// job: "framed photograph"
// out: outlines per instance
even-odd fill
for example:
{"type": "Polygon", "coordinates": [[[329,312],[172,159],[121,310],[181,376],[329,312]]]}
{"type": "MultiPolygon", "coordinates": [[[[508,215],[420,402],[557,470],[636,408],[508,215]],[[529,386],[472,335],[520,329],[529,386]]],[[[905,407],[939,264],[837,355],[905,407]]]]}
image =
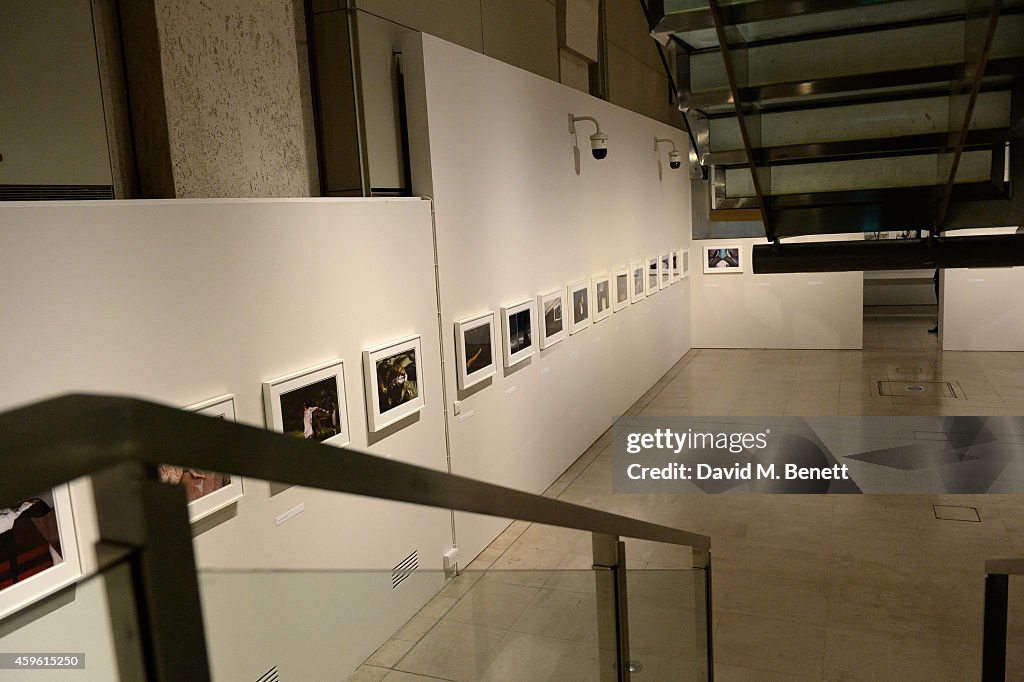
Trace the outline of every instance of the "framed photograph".
{"type": "Polygon", "coordinates": [[[731,273],[742,273],[744,269],[741,245],[726,245],[719,247],[704,247],[704,254],[703,271],[710,274],[731,273]]]}
{"type": "Polygon", "coordinates": [[[648,276],[647,285],[647,294],[651,295],[657,292],[660,288],[660,259],[657,257],[651,257],[647,259],[648,276]]]}
{"type": "Polygon", "coordinates": [[[533,355],[535,350],[534,335],[534,322],[536,315],[536,302],[532,299],[501,307],[501,313],[503,326],[504,356],[505,367],[509,368],[533,355]]]}
{"type": "Polygon", "coordinates": [[[496,373],[496,359],[494,355],[494,315],[492,311],[478,316],[455,322],[456,348],[458,363],[458,388],[463,390],[481,382],[496,373]]]}
{"type": "Polygon", "coordinates": [[[592,317],[594,324],[608,317],[612,311],[612,281],[609,275],[604,274],[593,277],[593,308],[592,317]]]}
{"type": "Polygon", "coordinates": [[[680,266],[680,279],[688,278],[689,274],[689,251],[685,248],[679,250],[678,254],[680,266]]]}
{"type": "Polygon", "coordinates": [[[569,331],[570,335],[578,333],[591,324],[591,280],[587,279],[568,285],[567,290],[567,297],[571,310],[569,322],[569,331]]]}
{"type": "MultiPolygon", "coordinates": [[[[159,465],[158,475],[161,482],[182,485],[186,492],[190,521],[194,522],[238,500],[243,494],[243,481],[241,477],[171,465],[159,465]]],[[[202,414],[209,417],[233,422],[236,421],[234,395],[224,395],[184,408],[185,410],[202,414]]]]}
{"type": "Polygon", "coordinates": [[[677,250],[670,253],[671,261],[671,269],[673,281],[680,279],[681,272],[680,265],[680,256],[681,250],[677,250]]]}
{"type": "Polygon", "coordinates": [[[565,317],[566,305],[566,293],[565,289],[561,288],[539,295],[537,301],[540,318],[540,349],[546,349],[563,340],[567,334],[567,322],[565,317]]]}
{"type": "Polygon", "coordinates": [[[266,423],[269,429],[315,442],[342,447],[351,441],[345,391],[344,365],[342,360],[333,360],[326,363],[262,383],[266,423]]]}
{"type": "Polygon", "coordinates": [[[19,610],[33,602],[74,582],[82,575],[68,485],[63,485],[6,508],[0,507],[0,619],[19,610]]]}
{"type": "Polygon", "coordinates": [[[612,308],[613,312],[618,312],[630,304],[630,297],[631,285],[630,272],[627,267],[623,266],[615,269],[613,275],[613,293],[612,308]]]}
{"type": "Polygon", "coordinates": [[[646,268],[644,262],[635,262],[630,265],[631,280],[630,303],[636,303],[646,297],[647,281],[646,268]]]}
{"type": "Polygon", "coordinates": [[[423,394],[424,388],[419,363],[422,356],[420,335],[416,335],[363,350],[364,380],[367,409],[368,427],[371,432],[376,432],[423,409],[425,404],[423,394]]]}
{"type": "Polygon", "coordinates": [[[662,289],[666,288],[672,284],[673,280],[672,276],[671,257],[671,253],[665,253],[660,258],[659,270],[660,274],[660,288],[662,289]]]}

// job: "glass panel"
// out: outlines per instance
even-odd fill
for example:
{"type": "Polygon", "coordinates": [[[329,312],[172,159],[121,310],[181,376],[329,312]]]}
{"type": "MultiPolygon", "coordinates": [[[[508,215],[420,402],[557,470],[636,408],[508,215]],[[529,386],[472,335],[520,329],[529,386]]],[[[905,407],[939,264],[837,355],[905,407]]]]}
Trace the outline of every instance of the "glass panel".
{"type": "Polygon", "coordinates": [[[695,681],[710,679],[709,671],[707,574],[705,570],[692,568],[691,549],[672,545],[626,540],[629,644],[631,667],[638,674],[634,680],[695,681]]]}
{"type": "Polygon", "coordinates": [[[450,680],[600,680],[594,570],[490,570],[467,570],[445,583],[439,572],[413,570],[393,588],[395,577],[391,571],[268,571],[264,572],[200,571],[200,587],[213,680],[258,679],[275,669],[282,679],[362,679],[380,679],[390,672],[450,680]],[[397,627],[386,623],[396,610],[404,615],[397,627]]]}
{"type": "Polygon", "coordinates": [[[140,645],[141,638],[135,612],[135,601],[130,569],[127,563],[120,563],[43,598],[0,621],[0,678],[7,682],[37,682],[44,679],[73,679],[88,682],[133,681],[146,679],[140,645]],[[66,668],[30,669],[6,658],[11,654],[25,654],[57,658],[46,663],[58,663],[66,668]]]}

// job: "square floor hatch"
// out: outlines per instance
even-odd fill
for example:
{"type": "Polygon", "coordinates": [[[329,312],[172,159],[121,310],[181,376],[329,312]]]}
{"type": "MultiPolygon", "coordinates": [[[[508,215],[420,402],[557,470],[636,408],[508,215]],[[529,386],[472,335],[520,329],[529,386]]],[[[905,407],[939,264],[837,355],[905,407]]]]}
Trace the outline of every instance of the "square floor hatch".
{"type": "Polygon", "coordinates": [[[976,508],[971,507],[944,505],[933,505],[933,509],[936,519],[973,522],[980,522],[980,516],[976,508]]]}
{"type": "Polygon", "coordinates": [[[917,398],[941,398],[964,399],[964,393],[956,381],[877,381],[878,396],[917,398]]]}

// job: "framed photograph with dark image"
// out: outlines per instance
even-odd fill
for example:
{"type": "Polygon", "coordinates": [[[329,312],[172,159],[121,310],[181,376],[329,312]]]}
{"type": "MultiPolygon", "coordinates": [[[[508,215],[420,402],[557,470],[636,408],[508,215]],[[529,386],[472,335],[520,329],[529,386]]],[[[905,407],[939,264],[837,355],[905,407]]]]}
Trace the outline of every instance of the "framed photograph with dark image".
{"type": "Polygon", "coordinates": [[[534,323],[536,316],[536,300],[528,299],[513,304],[502,306],[501,313],[503,329],[504,362],[506,369],[528,358],[534,354],[536,345],[534,341],[534,323]]]}
{"type": "Polygon", "coordinates": [[[264,408],[267,427],[272,430],[315,442],[342,447],[351,441],[347,409],[343,360],[338,359],[263,383],[264,408]]]}
{"type": "Polygon", "coordinates": [[[540,318],[540,349],[546,349],[563,340],[567,334],[567,322],[565,317],[566,305],[566,293],[565,289],[561,288],[539,295],[537,301],[540,318]]]}
{"type": "Polygon", "coordinates": [[[416,335],[363,350],[364,377],[369,431],[375,432],[422,410],[425,405],[423,378],[421,370],[421,335],[416,335]]]}
{"type": "Polygon", "coordinates": [[[664,289],[672,284],[671,257],[670,253],[665,253],[660,258],[659,270],[660,274],[660,288],[664,289]]]}
{"type": "Polygon", "coordinates": [[[636,303],[646,297],[647,284],[646,265],[642,262],[635,262],[630,265],[631,281],[630,299],[631,303],[636,303]]]}
{"type": "Polygon", "coordinates": [[[594,324],[608,317],[612,311],[612,285],[610,276],[605,274],[593,276],[593,310],[592,317],[594,324]]]}
{"type": "Polygon", "coordinates": [[[648,275],[647,294],[650,295],[657,292],[660,288],[660,262],[658,257],[651,257],[647,259],[648,275]]]}
{"type": "Polygon", "coordinates": [[[678,280],[681,274],[680,265],[680,254],[681,250],[671,251],[670,258],[671,256],[671,272],[673,281],[678,280]]]}
{"type": "Polygon", "coordinates": [[[571,310],[569,320],[569,335],[575,334],[590,325],[592,317],[591,304],[591,280],[587,279],[576,282],[567,286],[567,297],[571,310]]]}
{"type": "Polygon", "coordinates": [[[617,312],[623,309],[630,304],[630,293],[631,285],[629,268],[623,266],[615,269],[613,276],[613,293],[612,308],[613,312],[617,312]]]}
{"type": "MultiPolygon", "coordinates": [[[[158,475],[161,482],[181,485],[185,488],[190,521],[194,522],[238,500],[243,494],[243,479],[239,476],[212,472],[167,464],[158,466],[158,475]]],[[[234,395],[225,395],[185,407],[186,411],[195,412],[212,418],[236,421],[234,395]]]]}
{"type": "Polygon", "coordinates": [[[492,311],[484,314],[455,322],[456,349],[458,360],[458,369],[457,376],[459,389],[463,390],[477,384],[496,373],[496,359],[494,355],[494,315],[492,311]]]}
{"type": "Polygon", "coordinates": [[[61,485],[49,491],[0,509],[0,619],[72,583],[82,575],[69,490],[68,485],[61,485]]]}
{"type": "Polygon", "coordinates": [[[744,269],[741,252],[741,246],[733,244],[714,247],[704,246],[704,273],[714,274],[727,273],[741,273],[744,269]]]}

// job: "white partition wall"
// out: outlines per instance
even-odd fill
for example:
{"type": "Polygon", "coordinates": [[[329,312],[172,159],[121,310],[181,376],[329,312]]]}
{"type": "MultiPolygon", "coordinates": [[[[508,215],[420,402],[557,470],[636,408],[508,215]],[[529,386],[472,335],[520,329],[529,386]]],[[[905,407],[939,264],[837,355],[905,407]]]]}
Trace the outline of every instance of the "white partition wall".
{"type": "MultiPolygon", "coordinates": [[[[264,200],[103,202],[6,205],[0,208],[0,306],[4,320],[0,328],[0,410],[69,391],[129,394],[180,407],[233,392],[239,422],[262,426],[261,382],[338,358],[343,359],[352,447],[437,469],[447,469],[430,210],[429,201],[407,200],[264,200]],[[399,427],[369,435],[364,405],[362,349],[414,334],[421,335],[423,353],[418,366],[426,407],[399,427]]],[[[286,679],[322,679],[353,669],[441,587],[441,554],[451,546],[450,512],[292,487],[275,493],[266,482],[246,481],[245,494],[234,506],[198,523],[195,544],[200,567],[225,571],[280,570],[319,571],[314,581],[295,574],[263,573],[246,580],[232,573],[204,576],[204,593],[218,606],[205,612],[214,669],[220,679],[257,679],[275,664],[286,679]],[[392,590],[391,569],[416,550],[419,554],[420,575],[392,590]],[[338,569],[384,569],[352,579],[338,569]],[[276,518],[302,505],[303,512],[278,525],[276,518]]],[[[93,530],[88,496],[75,498],[76,523],[88,566],[93,530]]],[[[74,599],[46,617],[89,628],[94,616],[74,599]]]]}
{"type": "MultiPolygon", "coordinates": [[[[943,270],[941,282],[940,331],[943,350],[984,351],[1024,351],[1024,267],[1008,268],[968,268],[943,270]]],[[[991,234],[998,231],[957,231],[956,235],[991,234]]],[[[1002,233],[1014,233],[1016,228],[1005,228],[1002,233]]]]}
{"type": "Polygon", "coordinates": [[[694,242],[690,255],[692,287],[693,346],[699,348],[849,349],[860,349],[863,344],[863,272],[773,274],[755,275],[751,266],[752,245],[767,243],[765,239],[737,239],[733,240],[711,240],[694,242]],[[706,249],[739,246],[743,271],[718,270],[705,273],[706,249]]]}
{"type": "MultiPolygon", "coordinates": [[[[687,149],[685,133],[548,80],[430,36],[413,36],[402,48],[409,98],[414,192],[434,197],[452,469],[455,473],[533,492],[541,492],[690,348],[688,280],[684,280],[577,333],[465,392],[458,392],[455,375],[454,321],[516,302],[687,245],[690,231],[689,181],[685,169],[669,169],[665,144],[660,148],[662,177],[653,138],[671,138],[681,152],[687,149]],[[579,123],[580,173],[576,174],[568,114],[595,116],[608,136],[608,158],[597,162],[591,155],[589,137],[595,131],[591,123],[579,123]],[[451,413],[459,400],[461,415],[451,413]]],[[[483,548],[502,527],[493,520],[456,513],[456,537],[463,565],[483,548]]]]}

